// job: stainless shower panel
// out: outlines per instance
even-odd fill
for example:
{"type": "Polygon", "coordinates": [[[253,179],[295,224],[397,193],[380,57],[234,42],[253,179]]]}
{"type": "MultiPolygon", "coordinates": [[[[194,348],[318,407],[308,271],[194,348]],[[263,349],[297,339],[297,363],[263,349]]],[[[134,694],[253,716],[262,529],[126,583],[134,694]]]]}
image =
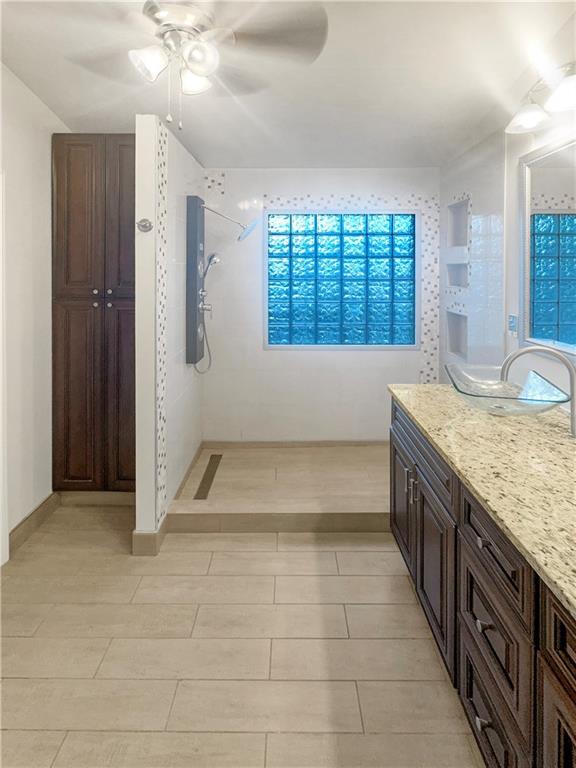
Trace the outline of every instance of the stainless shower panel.
{"type": "Polygon", "coordinates": [[[194,364],[200,361],[204,356],[204,326],[202,320],[202,311],[203,297],[202,293],[204,278],[204,239],[205,235],[204,216],[204,202],[199,196],[187,196],[186,247],[187,252],[186,267],[186,364],[194,364]]]}

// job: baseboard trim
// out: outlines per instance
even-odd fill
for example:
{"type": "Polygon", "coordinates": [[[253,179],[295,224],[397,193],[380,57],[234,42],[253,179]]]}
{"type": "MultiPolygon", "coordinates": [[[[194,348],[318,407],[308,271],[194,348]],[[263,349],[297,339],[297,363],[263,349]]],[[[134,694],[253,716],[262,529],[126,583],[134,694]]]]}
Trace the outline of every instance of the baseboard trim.
{"type": "Polygon", "coordinates": [[[30,536],[34,532],[45,522],[60,504],[60,494],[54,491],[9,533],[9,554],[12,555],[14,551],[20,547],[30,536]]]}
{"type": "Polygon", "coordinates": [[[174,499],[178,499],[187,483],[194,467],[197,463],[200,457],[202,452],[206,446],[202,441],[198,447],[191,461],[181,482],[175,495],[174,499]]]}
{"type": "Polygon", "coordinates": [[[168,516],[166,515],[157,531],[149,532],[133,531],[132,536],[132,555],[141,556],[154,556],[158,554],[167,531],[167,520],[168,516]]]}
{"type": "Polygon", "coordinates": [[[337,440],[322,440],[318,441],[204,441],[200,448],[212,450],[230,448],[239,448],[243,447],[250,448],[299,447],[360,447],[383,446],[390,444],[388,440],[361,441],[337,440]]]}
{"type": "Polygon", "coordinates": [[[135,506],[135,502],[136,496],[134,492],[113,491],[60,491],[60,502],[62,506],[135,506]]]}

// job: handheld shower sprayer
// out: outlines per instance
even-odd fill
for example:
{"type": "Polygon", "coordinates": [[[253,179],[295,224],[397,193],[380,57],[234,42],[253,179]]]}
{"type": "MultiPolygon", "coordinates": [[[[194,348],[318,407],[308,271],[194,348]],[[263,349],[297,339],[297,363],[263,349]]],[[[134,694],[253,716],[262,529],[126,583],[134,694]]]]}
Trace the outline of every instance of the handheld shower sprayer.
{"type": "Polygon", "coordinates": [[[219,263],[220,263],[220,258],[214,253],[209,256],[209,257],[205,267],[203,271],[203,279],[205,279],[211,267],[219,263]]]}

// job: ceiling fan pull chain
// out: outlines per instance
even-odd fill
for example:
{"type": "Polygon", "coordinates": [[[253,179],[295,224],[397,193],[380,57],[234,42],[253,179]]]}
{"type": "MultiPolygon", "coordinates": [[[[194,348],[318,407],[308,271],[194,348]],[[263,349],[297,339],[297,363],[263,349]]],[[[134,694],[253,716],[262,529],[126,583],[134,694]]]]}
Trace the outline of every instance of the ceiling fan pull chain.
{"type": "Polygon", "coordinates": [[[182,107],[182,91],[180,88],[178,91],[178,118],[179,116],[178,125],[178,130],[181,131],[183,130],[182,107]]]}
{"type": "Polygon", "coordinates": [[[173,75],[174,64],[173,63],[173,59],[171,58],[168,70],[168,76],[169,80],[168,87],[168,112],[166,116],[166,123],[173,123],[173,117],[171,113],[172,109],[173,75]]]}

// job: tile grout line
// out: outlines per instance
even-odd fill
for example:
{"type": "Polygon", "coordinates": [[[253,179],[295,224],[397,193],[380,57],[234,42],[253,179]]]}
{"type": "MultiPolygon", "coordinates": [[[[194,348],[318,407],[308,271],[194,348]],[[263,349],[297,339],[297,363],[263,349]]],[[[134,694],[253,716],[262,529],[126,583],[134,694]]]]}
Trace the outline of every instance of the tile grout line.
{"type": "Polygon", "coordinates": [[[100,669],[111,646],[113,638],[109,638],[108,644],[98,664],[94,673],[90,679],[97,679],[97,675],[100,669]]]}
{"type": "Polygon", "coordinates": [[[61,752],[65,742],[69,735],[70,731],[65,731],[64,736],[51,762],[50,763],[50,768],[54,768],[56,765],[59,756],[61,752]]]}
{"type": "Polygon", "coordinates": [[[265,736],[264,745],[264,768],[267,768],[268,764],[268,739],[269,733],[267,732],[263,735],[265,736]]]}
{"type": "Polygon", "coordinates": [[[167,715],[165,724],[162,732],[167,732],[167,728],[173,709],[177,693],[181,680],[175,680],[175,686],[174,691],[170,705],[167,715]]]}
{"type": "Polygon", "coordinates": [[[274,639],[272,637],[269,641],[269,663],[268,676],[268,680],[271,680],[272,662],[272,655],[274,639]]]}
{"type": "Polygon", "coordinates": [[[366,734],[365,726],[364,721],[361,704],[358,685],[358,680],[355,680],[354,682],[357,699],[360,718],[362,729],[362,734],[366,734]]]}
{"type": "Polygon", "coordinates": [[[144,576],[140,576],[137,584],[132,595],[130,601],[129,599],[128,604],[137,604],[133,602],[139,589],[141,587],[144,576]]]}
{"type": "Polygon", "coordinates": [[[196,607],[196,611],[195,612],[189,637],[191,639],[193,638],[197,620],[200,609],[200,605],[199,603],[196,607]]]}
{"type": "MultiPolygon", "coordinates": [[[[346,608],[346,604],[341,605],[343,608],[346,627],[348,638],[349,639],[351,639],[349,624],[347,612],[346,608]]],[[[359,638],[354,638],[357,639],[359,638]]]]}

